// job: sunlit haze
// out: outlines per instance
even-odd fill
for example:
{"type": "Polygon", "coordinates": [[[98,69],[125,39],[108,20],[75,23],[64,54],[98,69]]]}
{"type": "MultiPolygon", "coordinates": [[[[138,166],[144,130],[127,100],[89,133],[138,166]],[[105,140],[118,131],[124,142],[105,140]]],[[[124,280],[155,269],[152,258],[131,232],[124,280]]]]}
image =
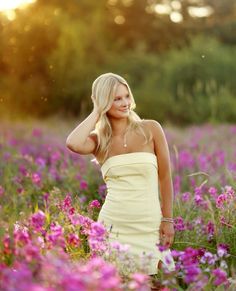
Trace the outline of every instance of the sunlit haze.
{"type": "Polygon", "coordinates": [[[33,3],[37,1],[35,0],[0,0],[0,12],[4,13],[9,20],[14,20],[16,15],[15,13],[15,9],[22,9],[27,7],[28,5],[33,3]]]}

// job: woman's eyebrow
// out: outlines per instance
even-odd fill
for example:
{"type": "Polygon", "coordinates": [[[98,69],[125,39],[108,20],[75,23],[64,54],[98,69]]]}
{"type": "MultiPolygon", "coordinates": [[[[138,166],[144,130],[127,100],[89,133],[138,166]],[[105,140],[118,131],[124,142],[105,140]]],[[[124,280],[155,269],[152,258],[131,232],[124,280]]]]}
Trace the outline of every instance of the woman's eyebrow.
{"type": "MultiPolygon", "coordinates": [[[[115,98],[119,97],[123,97],[119,95],[117,96],[115,96],[115,98]]],[[[127,96],[129,96],[128,92],[126,95],[127,96]]]]}

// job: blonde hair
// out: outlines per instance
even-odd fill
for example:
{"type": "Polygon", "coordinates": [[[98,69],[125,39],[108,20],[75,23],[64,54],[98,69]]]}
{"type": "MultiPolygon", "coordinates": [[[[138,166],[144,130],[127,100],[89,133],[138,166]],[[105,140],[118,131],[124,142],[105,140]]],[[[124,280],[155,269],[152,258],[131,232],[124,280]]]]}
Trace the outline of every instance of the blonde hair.
{"type": "Polygon", "coordinates": [[[116,74],[112,73],[105,73],[96,78],[92,85],[92,95],[100,113],[100,117],[97,123],[93,132],[97,134],[97,147],[95,152],[98,156],[102,157],[101,162],[103,163],[107,157],[109,148],[111,143],[112,133],[112,128],[108,117],[107,117],[106,113],[111,107],[114,100],[116,90],[118,85],[122,84],[126,86],[128,90],[131,100],[130,113],[128,117],[128,127],[132,130],[134,130],[143,135],[145,139],[145,144],[150,141],[152,137],[150,132],[147,132],[142,123],[140,122],[141,120],[137,113],[134,112],[136,105],[130,88],[126,80],[122,77],[116,74]]]}

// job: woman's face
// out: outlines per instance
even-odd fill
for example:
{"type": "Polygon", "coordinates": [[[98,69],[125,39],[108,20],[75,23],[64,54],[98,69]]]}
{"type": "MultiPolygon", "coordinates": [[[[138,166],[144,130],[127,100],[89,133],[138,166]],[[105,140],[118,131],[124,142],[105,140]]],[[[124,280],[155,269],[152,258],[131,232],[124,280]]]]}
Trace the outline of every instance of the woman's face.
{"type": "Polygon", "coordinates": [[[128,90],[126,86],[122,84],[119,84],[115,93],[115,96],[112,105],[108,111],[107,110],[107,115],[114,118],[119,118],[126,117],[129,115],[131,102],[131,98],[129,94],[128,90]]]}

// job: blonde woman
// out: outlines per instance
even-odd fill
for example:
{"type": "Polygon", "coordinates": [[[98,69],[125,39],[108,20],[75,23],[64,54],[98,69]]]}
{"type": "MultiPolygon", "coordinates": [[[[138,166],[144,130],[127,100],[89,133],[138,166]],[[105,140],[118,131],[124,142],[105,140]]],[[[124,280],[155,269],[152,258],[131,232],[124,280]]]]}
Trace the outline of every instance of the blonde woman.
{"type": "MultiPolygon", "coordinates": [[[[134,111],[136,105],[130,87],[124,78],[114,73],[107,73],[100,75],[92,84],[92,99],[94,107],[90,115],[75,128],[69,135],[66,142],[68,148],[74,152],[84,155],[93,154],[100,165],[103,178],[107,186],[107,196],[99,214],[98,221],[103,222],[109,232],[109,240],[131,245],[129,250],[134,254],[139,255],[153,253],[153,258],[148,273],[150,275],[155,275],[165,262],[164,255],[170,254],[170,248],[174,239],[174,231],[172,214],[173,198],[173,190],[168,145],[161,125],[156,120],[142,120],[134,111]],[[160,243],[168,248],[162,253],[156,246],[160,243]]],[[[170,271],[174,270],[174,260],[165,265],[170,271]]]]}

